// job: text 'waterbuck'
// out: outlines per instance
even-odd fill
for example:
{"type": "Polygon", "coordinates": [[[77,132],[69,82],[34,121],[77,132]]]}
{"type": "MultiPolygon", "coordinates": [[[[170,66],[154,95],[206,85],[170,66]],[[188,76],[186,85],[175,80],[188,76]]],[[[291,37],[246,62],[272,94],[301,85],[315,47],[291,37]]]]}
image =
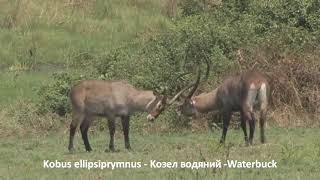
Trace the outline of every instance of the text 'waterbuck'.
{"type": "Polygon", "coordinates": [[[80,125],[81,134],[85,147],[86,151],[93,151],[89,143],[87,133],[93,116],[105,116],[108,120],[108,125],[110,136],[109,150],[113,152],[115,149],[114,143],[115,125],[115,121],[116,117],[121,117],[126,150],[127,149],[131,149],[129,138],[129,116],[135,112],[148,112],[147,120],[153,120],[159,116],[159,115],[164,109],[166,105],[172,102],[166,103],[166,96],[160,95],[156,95],[151,91],[145,91],[139,90],[128,84],[123,82],[115,81],[90,80],[86,80],[71,88],[70,97],[72,105],[72,112],[73,118],[70,127],[69,147],[68,148],[70,152],[74,151],[74,147],[73,142],[76,129],[80,125]]]}
{"type": "MultiPolygon", "coordinates": [[[[212,111],[219,111],[223,118],[223,130],[220,142],[224,144],[230,120],[233,112],[240,112],[241,124],[244,134],[246,144],[252,144],[254,133],[256,120],[254,116],[254,111],[260,111],[260,120],[261,142],[265,144],[265,132],[264,132],[268,102],[267,91],[269,88],[266,77],[260,72],[255,70],[251,70],[228,78],[222,84],[212,91],[208,93],[203,93],[197,96],[192,97],[197,87],[198,87],[200,78],[198,78],[193,89],[189,94],[182,105],[178,108],[182,115],[191,116],[201,113],[206,113],[212,111]],[[246,126],[246,122],[249,122],[250,132],[248,140],[246,126]]],[[[182,95],[182,91],[178,93],[182,95]]]]}

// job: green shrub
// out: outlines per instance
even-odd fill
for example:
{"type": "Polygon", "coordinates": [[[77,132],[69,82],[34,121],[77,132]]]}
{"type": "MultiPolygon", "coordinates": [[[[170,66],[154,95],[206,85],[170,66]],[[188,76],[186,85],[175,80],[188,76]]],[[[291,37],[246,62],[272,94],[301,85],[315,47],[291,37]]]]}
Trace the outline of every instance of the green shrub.
{"type": "Polygon", "coordinates": [[[135,72],[135,64],[131,54],[130,54],[128,49],[124,48],[117,48],[107,53],[102,55],[98,58],[98,62],[95,67],[97,72],[100,77],[100,79],[111,80],[128,80],[130,83],[130,78],[135,72]]]}
{"type": "Polygon", "coordinates": [[[70,112],[71,108],[69,101],[69,95],[71,87],[75,84],[82,79],[86,79],[86,77],[82,75],[71,75],[71,73],[54,73],[53,75],[54,83],[43,86],[38,90],[38,94],[40,101],[38,105],[38,112],[41,113],[45,113],[50,112],[55,113],[61,116],[63,116],[68,112],[70,112]]]}
{"type": "Polygon", "coordinates": [[[204,5],[201,1],[197,0],[183,0],[181,3],[182,11],[182,15],[185,16],[189,16],[199,14],[203,12],[204,10],[204,5]]]}

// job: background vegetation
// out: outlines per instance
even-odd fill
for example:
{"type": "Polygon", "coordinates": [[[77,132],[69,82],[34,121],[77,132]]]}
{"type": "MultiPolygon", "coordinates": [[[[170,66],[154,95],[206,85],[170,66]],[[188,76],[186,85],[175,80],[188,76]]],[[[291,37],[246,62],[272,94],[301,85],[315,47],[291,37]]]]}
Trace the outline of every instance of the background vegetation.
{"type": "MultiPolygon", "coordinates": [[[[312,132],[317,136],[314,130],[308,128],[319,128],[320,120],[320,0],[276,0],[266,1],[251,0],[86,0],[0,0],[0,138],[10,137],[0,155],[4,155],[11,147],[10,143],[25,135],[30,139],[46,134],[62,136],[66,136],[70,120],[70,105],[68,99],[70,87],[82,79],[125,80],[139,88],[148,89],[171,95],[194,80],[196,65],[200,64],[205,69],[204,59],[210,61],[210,74],[207,81],[203,81],[197,93],[212,90],[228,75],[254,68],[264,71],[268,76],[272,86],[271,95],[271,108],[268,115],[268,125],[273,128],[278,126],[288,128],[303,127],[305,131],[295,129],[291,131],[301,134],[312,132]]],[[[154,125],[147,124],[143,114],[138,114],[132,118],[132,131],[137,133],[139,141],[144,141],[139,135],[149,135],[155,132],[168,137],[174,132],[177,137],[179,133],[204,131],[209,127],[218,127],[221,121],[216,116],[209,114],[197,119],[177,118],[173,108],[164,113],[154,125]]],[[[287,132],[278,128],[270,133],[272,137],[284,136],[281,143],[271,140],[274,145],[284,147],[274,151],[278,153],[297,152],[310,154],[308,148],[314,149],[317,154],[317,145],[312,141],[304,150],[292,150],[293,143],[286,143],[287,132]]],[[[94,134],[106,129],[105,121],[95,121],[90,133],[94,134]]],[[[236,140],[242,143],[242,132],[237,132],[236,140]]],[[[311,160],[302,158],[296,161],[300,165],[311,160]]],[[[53,138],[41,144],[52,144],[58,139],[53,138]]],[[[33,141],[27,145],[38,147],[40,142],[33,141]]],[[[262,153],[256,157],[262,158],[270,155],[262,153]]],[[[277,157],[293,157],[293,155],[277,155],[277,157]]],[[[236,115],[233,127],[238,128],[236,115]]],[[[44,158],[48,153],[34,158],[44,158]]],[[[252,171],[252,178],[259,172],[252,171]]],[[[194,139],[193,133],[186,136],[194,139]]],[[[197,156],[190,155],[193,161],[197,156]]],[[[286,167],[291,170],[292,163],[286,167]]],[[[198,136],[206,138],[206,134],[198,136]]],[[[307,172],[315,172],[312,168],[307,172]]],[[[216,154],[218,158],[224,155],[216,154]]],[[[217,136],[215,129],[213,136],[217,136]]],[[[191,147],[190,151],[197,150],[191,147]]]]}

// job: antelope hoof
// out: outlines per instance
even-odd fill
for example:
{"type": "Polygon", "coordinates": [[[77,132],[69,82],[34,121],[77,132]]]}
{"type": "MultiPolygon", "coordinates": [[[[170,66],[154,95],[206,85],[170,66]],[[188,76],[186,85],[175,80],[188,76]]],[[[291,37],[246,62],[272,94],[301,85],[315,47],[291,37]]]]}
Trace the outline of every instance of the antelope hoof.
{"type": "Polygon", "coordinates": [[[118,149],[111,148],[107,149],[104,151],[110,153],[108,152],[112,153],[119,152],[121,151],[118,149]]]}
{"type": "Polygon", "coordinates": [[[75,153],[75,149],[72,147],[73,148],[68,148],[70,154],[71,152],[71,154],[75,153]]]}
{"type": "Polygon", "coordinates": [[[225,142],[222,138],[219,143],[222,144],[226,143],[225,142]]]}
{"type": "Polygon", "coordinates": [[[91,152],[92,150],[92,148],[88,148],[87,150],[86,148],[86,152],[91,152]]]}
{"type": "Polygon", "coordinates": [[[251,146],[253,145],[253,141],[251,140],[250,139],[248,145],[251,146]]]}
{"type": "Polygon", "coordinates": [[[245,145],[247,148],[250,144],[248,138],[245,138],[245,145]]]}
{"type": "Polygon", "coordinates": [[[125,148],[129,151],[133,151],[133,149],[129,146],[125,148]]]}

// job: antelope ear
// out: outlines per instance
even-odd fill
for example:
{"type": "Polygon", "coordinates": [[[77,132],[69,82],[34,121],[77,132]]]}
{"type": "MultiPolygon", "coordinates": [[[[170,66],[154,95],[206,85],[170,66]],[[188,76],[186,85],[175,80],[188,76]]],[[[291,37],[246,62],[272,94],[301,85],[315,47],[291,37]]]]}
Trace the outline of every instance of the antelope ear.
{"type": "Polygon", "coordinates": [[[183,101],[186,103],[192,103],[192,100],[188,98],[187,98],[183,101]]]}
{"type": "Polygon", "coordinates": [[[154,96],[159,97],[160,96],[159,92],[155,91],[153,91],[153,95],[156,95],[154,96]]]}
{"type": "Polygon", "coordinates": [[[162,99],[163,101],[167,101],[168,97],[169,96],[163,96],[162,99]]]}
{"type": "Polygon", "coordinates": [[[161,100],[162,102],[166,103],[167,99],[167,97],[168,96],[164,95],[161,100]]]}

